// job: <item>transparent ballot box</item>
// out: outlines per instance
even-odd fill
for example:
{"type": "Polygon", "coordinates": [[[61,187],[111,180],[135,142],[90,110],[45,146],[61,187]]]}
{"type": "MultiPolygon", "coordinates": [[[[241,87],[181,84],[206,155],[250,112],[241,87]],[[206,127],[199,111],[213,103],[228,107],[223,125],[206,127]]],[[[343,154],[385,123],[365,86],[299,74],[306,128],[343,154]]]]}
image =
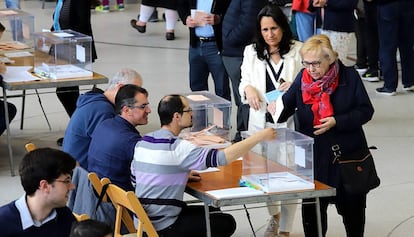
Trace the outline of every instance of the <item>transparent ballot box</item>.
{"type": "Polygon", "coordinates": [[[231,102],[223,98],[211,93],[207,91],[201,91],[197,92],[185,93],[183,95],[187,98],[192,109],[193,115],[192,120],[194,125],[189,129],[184,130],[183,133],[193,132],[203,132],[215,135],[227,141],[231,140],[230,139],[230,133],[231,127],[230,123],[231,111],[231,102]]]}
{"type": "MultiPolygon", "coordinates": [[[[265,192],[280,192],[300,190],[314,189],[313,162],[313,139],[307,136],[287,128],[278,128],[275,140],[261,142],[257,145],[249,152],[243,156],[241,185],[251,187],[262,190],[265,192]]],[[[249,132],[242,132],[243,139],[249,136],[249,132]]]]}
{"type": "Polygon", "coordinates": [[[91,37],[75,31],[69,30],[61,30],[63,31],[47,32],[38,32],[33,34],[35,45],[34,68],[34,73],[43,78],[54,79],[59,79],[93,76],[92,67],[92,39],[91,37]]]}
{"type": "Polygon", "coordinates": [[[11,51],[28,50],[33,48],[33,39],[31,38],[34,31],[34,16],[26,12],[20,10],[14,9],[0,9],[0,23],[6,28],[1,36],[0,45],[0,51],[11,51]]]}

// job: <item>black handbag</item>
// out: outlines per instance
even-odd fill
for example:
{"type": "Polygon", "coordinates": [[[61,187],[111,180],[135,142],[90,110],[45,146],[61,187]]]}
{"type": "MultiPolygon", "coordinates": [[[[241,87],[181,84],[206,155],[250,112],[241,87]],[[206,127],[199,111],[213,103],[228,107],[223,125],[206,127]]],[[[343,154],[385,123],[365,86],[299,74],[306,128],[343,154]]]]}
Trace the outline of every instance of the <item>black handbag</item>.
{"type": "Polygon", "coordinates": [[[335,156],[334,163],[338,161],[342,181],[345,191],[352,194],[366,194],[371,190],[378,187],[380,184],[380,180],[377,174],[373,158],[369,148],[364,148],[350,154],[346,155],[341,154],[339,145],[331,146],[335,156]]]}

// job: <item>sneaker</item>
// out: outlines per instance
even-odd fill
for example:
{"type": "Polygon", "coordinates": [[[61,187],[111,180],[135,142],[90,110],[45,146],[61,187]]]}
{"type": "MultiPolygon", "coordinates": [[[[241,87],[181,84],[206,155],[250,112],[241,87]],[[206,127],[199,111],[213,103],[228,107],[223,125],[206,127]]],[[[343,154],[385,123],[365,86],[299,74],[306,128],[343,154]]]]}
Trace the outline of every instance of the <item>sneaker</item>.
{"type": "Polygon", "coordinates": [[[110,11],[109,6],[104,6],[100,5],[100,6],[95,7],[95,11],[107,13],[110,11]]]}
{"type": "Polygon", "coordinates": [[[365,66],[366,67],[360,66],[359,67],[356,63],[354,66],[355,70],[356,69],[360,76],[366,72],[368,68],[365,66]]]}
{"type": "Polygon", "coordinates": [[[124,4],[118,4],[117,6],[117,10],[120,11],[124,11],[125,9],[124,8],[124,4]]]}
{"type": "Polygon", "coordinates": [[[278,234],[279,228],[279,224],[276,219],[272,216],[270,219],[267,227],[264,234],[264,237],[276,237],[280,236],[278,234]]]}
{"type": "Polygon", "coordinates": [[[412,86],[403,86],[403,90],[406,91],[410,91],[414,92],[414,85],[410,85],[412,86]]]}
{"type": "Polygon", "coordinates": [[[392,96],[396,95],[396,91],[394,90],[393,90],[383,87],[379,88],[377,88],[376,91],[376,93],[384,95],[392,96]]]}
{"type": "Polygon", "coordinates": [[[366,72],[361,75],[362,80],[368,81],[371,82],[376,82],[380,81],[380,79],[378,73],[378,69],[373,69],[369,68],[366,72]]]}

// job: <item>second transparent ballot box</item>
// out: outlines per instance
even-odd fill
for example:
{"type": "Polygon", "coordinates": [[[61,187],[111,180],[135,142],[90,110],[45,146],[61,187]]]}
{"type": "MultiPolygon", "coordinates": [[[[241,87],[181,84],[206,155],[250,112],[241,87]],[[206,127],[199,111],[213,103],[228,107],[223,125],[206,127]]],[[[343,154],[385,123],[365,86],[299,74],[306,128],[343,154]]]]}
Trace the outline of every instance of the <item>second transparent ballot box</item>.
{"type": "MultiPolygon", "coordinates": [[[[268,192],[280,192],[300,190],[314,189],[313,156],[313,138],[307,136],[288,128],[278,128],[276,138],[270,141],[264,141],[255,146],[250,152],[243,156],[242,167],[242,173],[241,184],[268,192]]],[[[243,139],[251,135],[249,132],[242,132],[243,139]]]]}
{"type": "Polygon", "coordinates": [[[61,30],[63,31],[47,32],[42,32],[34,33],[35,50],[34,65],[34,70],[35,74],[43,78],[54,79],[58,79],[82,77],[89,77],[93,75],[92,68],[92,39],[90,36],[71,30],[61,30]]]}
{"type": "Polygon", "coordinates": [[[0,20],[1,24],[5,27],[4,31],[1,36],[0,47],[0,51],[10,51],[31,50],[33,47],[33,42],[32,35],[34,31],[34,16],[29,13],[20,10],[14,9],[0,9],[0,20]]]}
{"type": "Polygon", "coordinates": [[[193,115],[192,119],[193,123],[192,127],[183,131],[184,133],[189,132],[200,132],[205,131],[216,136],[220,137],[226,141],[230,141],[230,133],[231,127],[230,123],[231,115],[231,102],[223,98],[211,93],[207,91],[201,91],[197,92],[185,93],[183,94],[189,102],[193,115]]]}

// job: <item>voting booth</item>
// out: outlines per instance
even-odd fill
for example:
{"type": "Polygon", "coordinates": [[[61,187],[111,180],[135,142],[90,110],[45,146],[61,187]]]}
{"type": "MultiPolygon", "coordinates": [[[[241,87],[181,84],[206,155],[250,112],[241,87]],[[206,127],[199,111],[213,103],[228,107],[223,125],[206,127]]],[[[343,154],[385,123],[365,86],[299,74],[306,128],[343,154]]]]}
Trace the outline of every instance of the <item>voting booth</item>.
{"type": "MultiPolygon", "coordinates": [[[[243,156],[241,186],[246,186],[261,190],[265,192],[281,192],[297,190],[314,189],[313,160],[313,138],[307,136],[288,128],[278,128],[276,138],[270,141],[264,141],[255,146],[250,152],[243,156]]],[[[242,133],[243,138],[249,137],[252,133],[247,131],[242,133]]]]}

